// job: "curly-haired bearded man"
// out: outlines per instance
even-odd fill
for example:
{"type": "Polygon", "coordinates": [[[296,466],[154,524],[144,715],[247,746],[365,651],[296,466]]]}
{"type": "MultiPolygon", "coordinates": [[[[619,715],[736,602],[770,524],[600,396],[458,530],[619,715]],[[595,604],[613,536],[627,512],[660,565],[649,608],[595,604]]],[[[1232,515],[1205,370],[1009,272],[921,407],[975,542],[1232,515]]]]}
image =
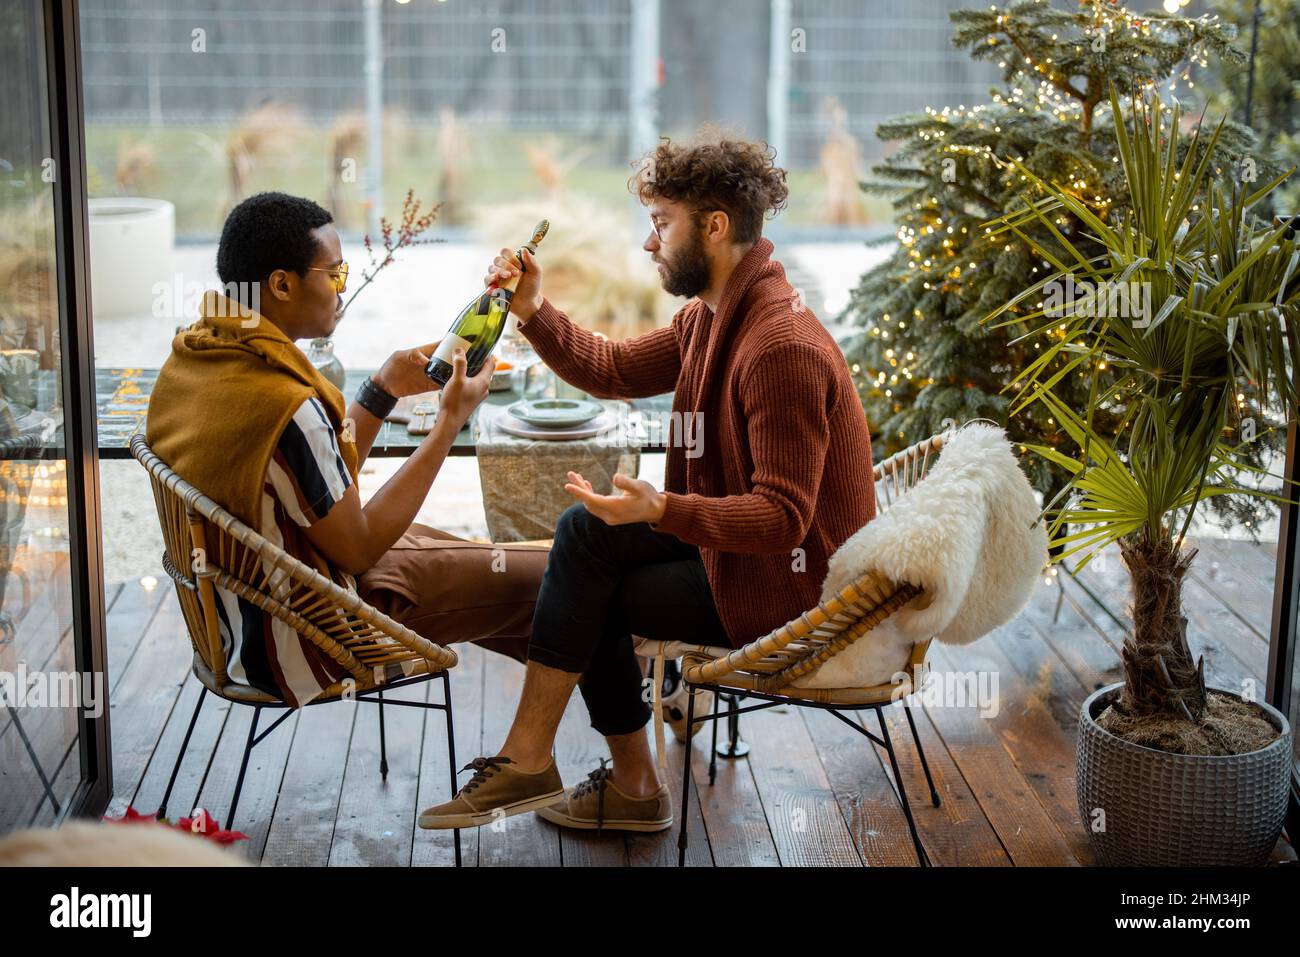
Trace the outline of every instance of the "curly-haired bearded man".
{"type": "MultiPolygon", "coordinates": [[[[789,283],[761,229],[765,214],[781,210],[787,199],[785,175],[762,145],[715,136],[682,145],[664,140],[640,165],[630,184],[648,210],[652,227],[642,247],[657,265],[666,291],[690,299],[667,327],[615,343],[578,327],[542,295],[543,268],[528,254],[512,306],[521,330],[543,360],[565,381],[599,398],[634,398],[674,391],[673,420],[686,424],[669,437],[664,491],[628,476],[614,476],[614,495],[600,495],[576,472],[565,487],[577,500],[559,522],[534,612],[525,682],[513,724],[499,752],[473,762],[475,773],[452,801],[423,811],[419,823],[428,829],[475,826],[528,810],[565,827],[656,832],[672,825],[672,802],[651,755],[645,726],[651,717],[631,636],[738,647],[786,623],[817,602],[830,554],[875,514],[868,422],[837,343],[789,283]],[[593,726],[606,737],[614,762],[566,792],[551,754],[556,731],[575,684],[585,699],[593,726]]],[[[518,271],[510,250],[502,250],[484,277],[488,286],[501,282],[518,271]]]]}

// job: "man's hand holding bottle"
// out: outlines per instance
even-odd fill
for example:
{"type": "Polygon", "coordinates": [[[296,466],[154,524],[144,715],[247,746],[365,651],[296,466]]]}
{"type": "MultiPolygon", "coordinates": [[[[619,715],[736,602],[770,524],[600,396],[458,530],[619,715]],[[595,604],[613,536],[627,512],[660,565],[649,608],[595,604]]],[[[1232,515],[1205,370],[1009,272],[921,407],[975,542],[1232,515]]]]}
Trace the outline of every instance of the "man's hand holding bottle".
{"type": "Polygon", "coordinates": [[[475,409],[479,406],[487,395],[496,364],[492,356],[487,357],[477,374],[471,377],[467,375],[467,359],[464,349],[458,348],[453,351],[452,365],[453,371],[451,378],[442,386],[438,418],[454,423],[457,430],[464,427],[475,409]]]}
{"type": "MultiPolygon", "coordinates": [[[[511,302],[510,311],[521,322],[525,322],[535,314],[542,304],[542,268],[529,249],[523,248],[521,252],[525,270],[516,287],[511,302]]],[[[485,287],[499,286],[520,272],[514,250],[503,248],[500,253],[493,261],[484,279],[485,287]]]]}
{"type": "Polygon", "coordinates": [[[453,377],[443,386],[427,377],[426,368],[440,342],[435,342],[420,347],[394,352],[372,378],[375,385],[399,399],[434,391],[442,391],[438,417],[455,423],[458,430],[464,426],[473,412],[488,394],[488,387],[495,369],[495,360],[489,356],[475,376],[467,376],[467,362],[464,350],[457,348],[453,360],[453,377]]]}

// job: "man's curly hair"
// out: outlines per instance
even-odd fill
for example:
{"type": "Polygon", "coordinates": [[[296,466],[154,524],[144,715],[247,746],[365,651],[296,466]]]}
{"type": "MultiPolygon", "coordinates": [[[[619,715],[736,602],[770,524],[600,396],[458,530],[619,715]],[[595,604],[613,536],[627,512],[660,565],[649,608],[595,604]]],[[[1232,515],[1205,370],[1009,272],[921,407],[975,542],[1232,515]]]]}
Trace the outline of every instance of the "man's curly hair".
{"type": "Polygon", "coordinates": [[[699,223],[701,214],[720,209],[727,213],[732,223],[734,242],[753,243],[761,236],[764,215],[771,211],[775,216],[787,203],[786,171],[774,165],[774,154],[769,145],[730,138],[707,129],[689,143],[675,144],[666,138],[655,148],[635,163],[637,170],[629,181],[629,187],[645,205],[656,198],[682,202],[691,207],[695,221],[699,223]]]}

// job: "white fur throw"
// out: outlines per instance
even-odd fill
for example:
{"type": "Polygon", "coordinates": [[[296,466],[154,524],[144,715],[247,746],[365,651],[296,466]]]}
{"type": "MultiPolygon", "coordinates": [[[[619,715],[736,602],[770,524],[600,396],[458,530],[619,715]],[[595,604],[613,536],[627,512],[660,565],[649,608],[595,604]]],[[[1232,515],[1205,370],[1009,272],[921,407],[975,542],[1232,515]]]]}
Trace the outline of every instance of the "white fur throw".
{"type": "Polygon", "coordinates": [[[973,422],[952,435],[924,479],[846,541],[831,557],[821,600],[826,600],[867,572],[877,570],[896,582],[906,581],[924,587],[924,593],[795,685],[807,688],[860,688],[889,682],[896,673],[905,670],[912,645],[933,636],[945,644],[967,644],[1014,618],[1025,605],[1047,559],[1046,531],[1038,518],[1040,507],[1002,429],[973,422]]]}

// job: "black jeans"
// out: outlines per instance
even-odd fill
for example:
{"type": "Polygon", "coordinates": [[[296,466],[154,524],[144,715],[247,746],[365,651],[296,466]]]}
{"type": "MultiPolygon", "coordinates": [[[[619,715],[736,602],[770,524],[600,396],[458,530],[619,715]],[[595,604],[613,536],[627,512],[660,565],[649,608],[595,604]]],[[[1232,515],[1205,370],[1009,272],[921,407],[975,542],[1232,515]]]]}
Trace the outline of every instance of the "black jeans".
{"type": "Polygon", "coordinates": [[[604,735],[629,734],[643,727],[651,717],[649,684],[644,684],[639,661],[632,648],[632,635],[655,640],[674,640],[731,647],[717,611],[698,549],[671,535],[653,531],[647,523],[610,525],[590,513],[583,504],[575,504],[561,515],[538,595],[528,653],[529,659],[566,672],[582,674],[579,687],[589,711],[592,727],[604,735]]]}

